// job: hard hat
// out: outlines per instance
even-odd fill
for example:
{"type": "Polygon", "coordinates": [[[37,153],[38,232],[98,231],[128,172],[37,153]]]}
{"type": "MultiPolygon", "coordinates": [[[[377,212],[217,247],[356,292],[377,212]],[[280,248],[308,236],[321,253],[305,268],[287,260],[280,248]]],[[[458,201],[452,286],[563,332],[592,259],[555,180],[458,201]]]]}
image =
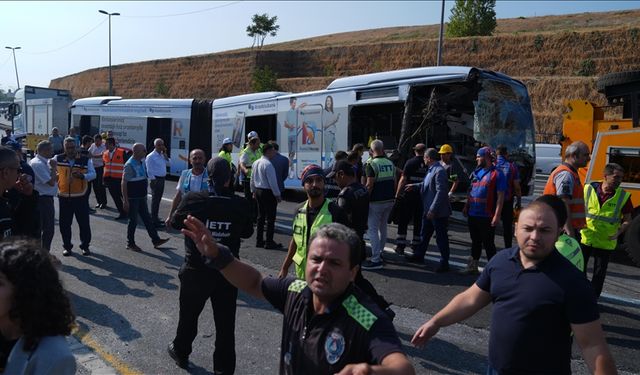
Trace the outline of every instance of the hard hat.
{"type": "Polygon", "coordinates": [[[226,139],[225,137],[222,143],[223,145],[232,144],[233,142],[231,138],[227,137],[226,139]]]}
{"type": "Polygon", "coordinates": [[[448,144],[443,144],[440,149],[438,153],[440,154],[453,153],[453,148],[448,144]]]}
{"type": "Polygon", "coordinates": [[[257,138],[259,137],[257,132],[256,131],[252,131],[247,134],[247,139],[257,138]]]}

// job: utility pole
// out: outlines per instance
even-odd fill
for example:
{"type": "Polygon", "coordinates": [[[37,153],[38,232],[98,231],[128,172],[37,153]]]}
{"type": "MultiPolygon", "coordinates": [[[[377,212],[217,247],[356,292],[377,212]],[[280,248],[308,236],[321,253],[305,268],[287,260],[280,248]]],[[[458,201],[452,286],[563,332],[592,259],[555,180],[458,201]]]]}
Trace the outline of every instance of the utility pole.
{"type": "Polygon", "coordinates": [[[18,75],[17,64],[16,60],[15,51],[17,49],[21,49],[21,47],[11,47],[7,46],[4,48],[9,49],[11,49],[13,54],[14,64],[16,76],[17,84],[19,90],[20,88],[20,87],[18,75]]]}
{"type": "Polygon", "coordinates": [[[442,54],[443,38],[444,18],[445,0],[442,0],[441,11],[440,27],[439,34],[439,38],[437,54],[437,66],[441,66],[442,62],[442,54]]]}
{"type": "Polygon", "coordinates": [[[109,92],[109,96],[112,96],[112,73],[111,54],[111,16],[118,16],[121,14],[116,12],[112,13],[103,10],[99,10],[99,14],[100,13],[108,15],[109,27],[109,92]]]}

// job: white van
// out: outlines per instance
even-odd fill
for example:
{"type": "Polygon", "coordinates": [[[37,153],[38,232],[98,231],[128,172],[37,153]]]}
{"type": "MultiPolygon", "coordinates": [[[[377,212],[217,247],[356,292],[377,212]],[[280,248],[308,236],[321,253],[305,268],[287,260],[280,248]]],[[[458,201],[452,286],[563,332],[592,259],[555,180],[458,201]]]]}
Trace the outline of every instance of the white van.
{"type": "Polygon", "coordinates": [[[536,160],[536,173],[549,174],[558,166],[562,163],[561,149],[561,145],[557,144],[535,144],[536,160]]]}

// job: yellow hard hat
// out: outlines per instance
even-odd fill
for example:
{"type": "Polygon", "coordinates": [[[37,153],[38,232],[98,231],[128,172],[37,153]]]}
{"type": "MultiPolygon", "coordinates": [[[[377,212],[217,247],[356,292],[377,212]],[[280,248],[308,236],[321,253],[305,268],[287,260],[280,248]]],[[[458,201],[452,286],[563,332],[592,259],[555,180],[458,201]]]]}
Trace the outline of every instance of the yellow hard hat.
{"type": "Polygon", "coordinates": [[[448,144],[443,144],[440,149],[438,153],[440,154],[453,153],[453,148],[448,144]]]}

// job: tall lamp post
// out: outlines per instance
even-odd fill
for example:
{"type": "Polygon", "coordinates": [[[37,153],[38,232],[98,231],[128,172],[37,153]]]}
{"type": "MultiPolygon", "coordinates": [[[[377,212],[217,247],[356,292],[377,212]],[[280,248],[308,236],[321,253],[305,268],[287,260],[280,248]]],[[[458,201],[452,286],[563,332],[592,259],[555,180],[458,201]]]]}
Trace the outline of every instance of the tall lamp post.
{"type": "Polygon", "coordinates": [[[100,13],[107,15],[108,15],[109,21],[109,96],[113,95],[112,94],[112,74],[111,55],[111,16],[118,16],[121,14],[116,12],[112,13],[103,10],[99,10],[99,14],[100,13]]]}
{"type": "Polygon", "coordinates": [[[20,88],[20,87],[18,75],[17,64],[16,60],[15,51],[17,49],[21,49],[21,47],[13,47],[8,46],[4,47],[7,49],[11,49],[13,54],[14,64],[16,76],[17,84],[19,90],[20,88]]]}
{"type": "Polygon", "coordinates": [[[444,21],[444,16],[445,0],[442,0],[441,11],[440,27],[439,32],[439,37],[437,55],[437,66],[440,66],[442,63],[442,53],[443,37],[444,29],[443,31],[444,21]]]}

